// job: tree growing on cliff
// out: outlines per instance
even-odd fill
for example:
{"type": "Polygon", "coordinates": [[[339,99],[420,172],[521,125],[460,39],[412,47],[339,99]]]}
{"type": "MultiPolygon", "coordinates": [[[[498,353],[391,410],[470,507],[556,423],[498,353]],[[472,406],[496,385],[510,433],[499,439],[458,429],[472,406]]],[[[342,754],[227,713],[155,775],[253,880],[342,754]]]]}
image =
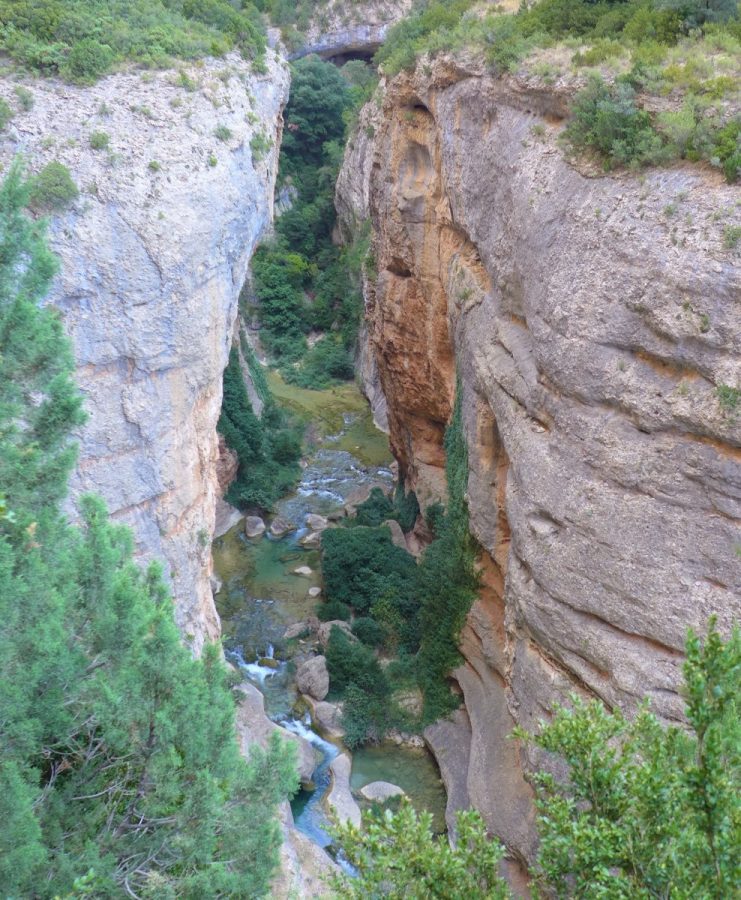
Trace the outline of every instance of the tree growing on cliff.
{"type": "Polygon", "coordinates": [[[244,761],[239,753],[225,668],[214,646],[197,662],[181,643],[169,598],[156,566],[143,573],[132,561],[132,536],[126,528],[112,526],[100,499],[81,500],[82,528],[70,527],[60,510],[75,454],[69,431],[82,420],[79,394],[72,383],[72,357],[56,311],[38,305],[48,289],[56,265],[45,244],[43,223],[33,222],[22,211],[29,192],[16,163],[0,189],[0,483],[3,489],[0,515],[0,896],[49,898],[68,894],[83,877],[87,895],[99,897],[199,898],[264,896],[276,864],[280,835],[275,806],[295,787],[292,752],[278,742],[244,761]]]}
{"type": "MultiPolygon", "coordinates": [[[[514,735],[564,760],[569,772],[564,780],[543,772],[537,776],[540,847],[534,878],[547,897],[640,900],[652,898],[709,898],[723,900],[736,895],[741,879],[741,730],[739,703],[741,696],[741,633],[736,628],[727,642],[723,642],[712,620],[704,642],[690,632],[686,645],[685,686],[687,727],[663,727],[645,706],[632,721],[597,702],[585,703],[574,697],[571,708],[557,708],[552,720],[533,735],[519,729],[514,735]]],[[[433,846],[429,820],[417,819],[409,809],[371,819],[365,833],[345,824],[336,834],[359,873],[342,896],[487,898],[505,896],[493,875],[497,849],[488,843],[481,819],[460,817],[457,847],[433,846]],[[436,866],[445,857],[447,866],[463,867],[463,890],[436,894],[435,882],[426,888],[424,865],[436,866]]]]}

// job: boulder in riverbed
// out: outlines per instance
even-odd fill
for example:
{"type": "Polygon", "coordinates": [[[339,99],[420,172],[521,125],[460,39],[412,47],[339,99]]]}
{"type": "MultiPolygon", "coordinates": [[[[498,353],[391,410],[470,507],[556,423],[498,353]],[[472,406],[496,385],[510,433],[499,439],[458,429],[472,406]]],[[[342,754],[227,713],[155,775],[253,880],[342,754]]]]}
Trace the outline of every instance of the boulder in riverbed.
{"type": "Polygon", "coordinates": [[[294,569],[294,574],[306,577],[310,577],[313,573],[312,569],[307,566],[300,566],[294,569]]]}
{"type": "Polygon", "coordinates": [[[329,526],[329,520],[323,516],[316,514],[308,514],[306,517],[306,523],[308,528],[315,532],[321,532],[329,526]]]}
{"type": "Polygon", "coordinates": [[[368,784],[360,789],[360,794],[367,800],[373,802],[384,803],[390,799],[397,796],[404,796],[405,792],[398,786],[388,782],[382,781],[376,781],[368,784]]]}
{"type": "Polygon", "coordinates": [[[248,538],[260,537],[265,532],[266,528],[264,521],[259,516],[247,516],[245,519],[245,533],[248,538]]]}
{"type": "Polygon", "coordinates": [[[299,539],[299,543],[301,546],[309,548],[318,548],[321,544],[321,532],[311,532],[299,539]]]}
{"type": "Polygon", "coordinates": [[[312,719],[316,727],[320,729],[326,735],[333,738],[341,738],[345,733],[341,723],[341,709],[339,705],[325,701],[321,701],[312,704],[312,719]]]}
{"type": "Polygon", "coordinates": [[[295,530],[295,525],[283,517],[277,516],[270,525],[270,533],[275,537],[281,537],[290,532],[295,530]]]}
{"type": "Polygon", "coordinates": [[[317,700],[324,700],[329,690],[329,676],[326,663],[326,658],[322,656],[316,656],[306,661],[300,665],[296,673],[296,686],[301,693],[307,694],[317,700]]]}
{"type": "Polygon", "coordinates": [[[327,803],[329,807],[336,815],[340,823],[351,822],[354,826],[359,827],[361,823],[361,812],[359,806],[352,796],[349,783],[352,764],[348,754],[342,754],[333,759],[330,765],[330,771],[332,778],[332,786],[327,798],[327,803]]]}
{"type": "Polygon", "coordinates": [[[314,586],[310,588],[309,587],[308,596],[312,598],[316,598],[320,596],[322,592],[321,588],[317,586],[314,586]]]}

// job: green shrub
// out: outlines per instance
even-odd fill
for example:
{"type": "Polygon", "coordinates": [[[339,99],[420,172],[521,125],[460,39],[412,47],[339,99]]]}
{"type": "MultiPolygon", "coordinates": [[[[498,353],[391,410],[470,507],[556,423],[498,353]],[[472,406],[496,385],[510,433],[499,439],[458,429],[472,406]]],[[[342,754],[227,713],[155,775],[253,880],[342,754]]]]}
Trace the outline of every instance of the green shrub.
{"type": "Polygon", "coordinates": [[[110,136],[108,133],[101,131],[96,131],[91,133],[89,140],[90,147],[96,151],[105,150],[109,149],[110,143],[110,136]]]}
{"type": "Polygon", "coordinates": [[[649,114],[635,105],[633,88],[623,82],[610,87],[599,75],[592,75],[586,88],[577,95],[572,106],[572,117],[565,131],[565,137],[574,149],[592,149],[601,154],[607,168],[617,165],[630,166],[648,165],[666,159],[662,138],[654,129],[649,114]]]}
{"type": "Polygon", "coordinates": [[[58,161],[51,161],[31,180],[30,201],[31,207],[37,211],[60,211],[69,207],[79,197],[79,190],[74,182],[68,169],[58,161]]]}
{"type": "Polygon", "coordinates": [[[156,173],[161,171],[162,167],[158,160],[151,160],[148,164],[147,168],[151,172],[156,173]]]}
{"type": "Polygon", "coordinates": [[[272,147],[272,140],[262,132],[257,132],[250,138],[250,146],[254,161],[260,163],[267,155],[272,147]]]}
{"type": "Polygon", "coordinates": [[[324,601],[319,607],[317,613],[318,618],[323,622],[336,620],[349,621],[352,614],[351,608],[346,604],[336,600],[324,601]]]}
{"type": "Polygon", "coordinates": [[[34,105],[34,95],[29,89],[21,85],[15,85],[14,90],[17,97],[21,109],[25,111],[30,111],[34,105]]]}
{"type": "Polygon", "coordinates": [[[255,6],[247,0],[236,5],[227,0],[212,0],[177,2],[170,0],[128,0],[124,3],[105,0],[78,0],[62,3],[57,0],[0,0],[0,48],[21,64],[45,75],[59,75],[71,81],[88,83],[107,73],[118,62],[133,60],[147,66],[165,66],[171,64],[172,58],[193,59],[210,55],[222,55],[231,49],[237,49],[259,69],[266,45],[263,23],[255,6]]]}
{"type": "Polygon", "coordinates": [[[730,226],[725,226],[723,234],[723,244],[724,248],[729,250],[734,249],[738,246],[741,241],[741,226],[730,226]]]}
{"type": "Polygon", "coordinates": [[[716,395],[720,406],[725,413],[731,415],[735,414],[737,408],[741,403],[741,389],[720,383],[716,388],[716,395]]]}
{"type": "Polygon", "coordinates": [[[391,501],[379,487],[375,487],[371,490],[370,497],[357,507],[354,522],[358,525],[374,527],[380,526],[384,522],[394,517],[394,506],[391,501]]]}
{"type": "Polygon", "coordinates": [[[94,38],[85,38],[72,45],[61,73],[70,80],[82,83],[93,83],[110,69],[114,59],[114,52],[108,44],[102,44],[94,38]]]}
{"type": "Polygon", "coordinates": [[[275,501],[293,487],[298,479],[300,470],[297,464],[301,454],[301,428],[278,408],[269,395],[265,398],[262,418],[258,418],[252,408],[245,386],[237,349],[233,348],[224,374],[222,411],[217,427],[229,447],[237,453],[239,464],[236,479],[229,487],[226,496],[228,501],[241,508],[255,506],[269,510],[275,501]]]}
{"type": "Polygon", "coordinates": [[[390,685],[372,649],[349,638],[342,629],[334,626],[331,631],[326,653],[331,690],[344,692],[343,726],[345,730],[345,744],[352,749],[369,740],[379,740],[387,729],[391,720],[390,705],[390,685]]]}
{"type": "Polygon", "coordinates": [[[219,140],[225,142],[229,141],[232,137],[232,133],[230,129],[226,126],[222,124],[217,126],[214,131],[214,136],[219,140]]]}
{"type": "Polygon", "coordinates": [[[394,545],[388,528],[361,527],[326,530],[322,536],[323,568],[326,595],[329,600],[338,600],[349,605],[358,613],[366,613],[380,597],[386,597],[407,616],[414,617],[418,608],[417,585],[417,568],[413,557],[405,550],[394,545]]]}
{"type": "Polygon", "coordinates": [[[4,130],[13,117],[13,111],[7,102],[2,98],[0,98],[0,132],[4,130]]]}
{"type": "Polygon", "coordinates": [[[385,642],[387,635],[387,630],[382,624],[369,617],[361,617],[354,620],[352,627],[353,634],[364,644],[370,647],[377,648],[381,647],[385,642]]]}

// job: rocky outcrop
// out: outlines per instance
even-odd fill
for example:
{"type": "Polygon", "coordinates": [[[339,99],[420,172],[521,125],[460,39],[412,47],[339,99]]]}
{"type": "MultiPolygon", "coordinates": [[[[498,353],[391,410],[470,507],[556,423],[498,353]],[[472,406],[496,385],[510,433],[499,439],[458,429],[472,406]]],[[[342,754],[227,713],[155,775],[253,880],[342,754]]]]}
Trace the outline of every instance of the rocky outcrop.
{"type": "MultiPolygon", "coordinates": [[[[684,704],[678,692],[686,628],[702,629],[713,612],[724,629],[741,613],[738,525],[741,514],[741,416],[719,403],[718,386],[741,388],[741,269],[737,250],[724,245],[724,229],[739,224],[738,188],[726,185],[714,171],[687,165],[606,176],[566,161],[557,140],[573,86],[551,87],[526,74],[496,79],[476,64],[440,59],[388,84],[380,109],[366,111],[348,151],[337,189],[344,234],[367,215],[372,219],[378,280],[366,289],[367,342],[388,407],[389,436],[404,479],[423,503],[445,495],[443,436],[459,379],[469,457],[468,497],[471,529],[481,546],[482,590],[461,637],[465,664],[455,673],[468,715],[427,736],[430,744],[465,756],[465,784],[458,779],[450,796],[479,807],[491,828],[521,857],[533,856],[531,790],[523,775],[540,762],[506,737],[515,723],[530,727],[573,690],[631,711],[645,695],[664,720],[678,721],[684,704]]],[[[458,759],[440,765],[450,788],[458,759]]]]}
{"type": "MultiPolygon", "coordinates": [[[[133,527],[139,557],[162,560],[172,585],[178,624],[196,652],[220,631],[209,585],[210,545],[217,492],[218,442],[215,428],[221,406],[221,376],[227,360],[239,294],[256,240],[270,222],[282,110],[289,80],[283,63],[270,54],[266,73],[258,75],[235,54],[176,71],[124,71],[85,88],[48,81],[29,82],[34,101],[32,110],[19,110],[3,135],[0,162],[5,166],[13,155],[22,154],[32,172],[55,158],[68,167],[82,194],[70,210],[51,219],[51,242],[62,263],[50,299],[59,309],[74,345],[77,381],[84,394],[88,420],[79,433],[80,457],[72,482],[73,497],[90,490],[105,498],[113,518],[133,527]],[[260,133],[271,141],[272,149],[261,158],[253,153],[250,140],[260,133]],[[92,149],[92,133],[100,132],[107,147],[92,149]]],[[[0,94],[17,106],[10,79],[0,82],[0,94]]]]}
{"type": "Polygon", "coordinates": [[[302,39],[298,48],[289,55],[293,60],[313,53],[327,59],[339,60],[358,57],[369,58],[378,50],[384,41],[390,27],[408,13],[412,5],[412,0],[362,0],[358,3],[349,4],[340,0],[333,0],[320,8],[302,39]]]}

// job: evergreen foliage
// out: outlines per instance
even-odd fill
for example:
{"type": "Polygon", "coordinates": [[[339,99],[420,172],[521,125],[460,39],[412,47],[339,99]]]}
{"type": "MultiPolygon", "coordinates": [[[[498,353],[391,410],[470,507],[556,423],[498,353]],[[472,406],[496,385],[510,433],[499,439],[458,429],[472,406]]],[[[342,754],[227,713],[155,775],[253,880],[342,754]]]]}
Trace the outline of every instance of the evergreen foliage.
{"type": "MultiPolygon", "coordinates": [[[[540,847],[535,876],[538,896],[565,898],[635,900],[663,897],[723,899],[736,895],[741,876],[738,848],[741,841],[741,728],[738,709],[741,695],[741,636],[737,628],[724,644],[711,621],[705,642],[690,632],[686,645],[685,688],[688,729],[662,726],[645,706],[632,721],[617,712],[610,712],[598,701],[585,703],[574,696],[571,708],[558,708],[549,724],[541,723],[537,735],[518,730],[516,736],[562,758],[567,775],[558,779],[544,772],[537,776],[540,847]]],[[[337,878],[337,894],[344,897],[415,897],[505,898],[511,895],[496,870],[502,851],[496,842],[489,842],[483,821],[474,813],[459,813],[456,845],[452,849],[446,839],[434,840],[429,815],[418,816],[405,804],[397,813],[370,814],[362,831],[350,825],[340,826],[335,833],[351,864],[359,871],[356,879],[337,878]]]]}
{"type": "Polygon", "coordinates": [[[0,190],[0,482],[5,492],[0,511],[0,809],[0,896],[50,898],[79,891],[79,896],[165,898],[264,897],[277,862],[280,834],[275,807],[296,785],[292,750],[274,741],[267,754],[256,750],[246,762],[239,754],[227,676],[217,648],[209,647],[198,662],[181,643],[169,598],[156,565],[144,573],[132,562],[132,537],[127,529],[109,524],[103,502],[89,496],[80,502],[82,528],[71,527],[59,512],[75,455],[69,432],[82,421],[80,399],[71,381],[72,359],[56,311],[38,305],[46,293],[56,265],[45,244],[43,223],[32,221],[22,212],[30,191],[15,163],[0,190]]]}
{"type": "Polygon", "coordinates": [[[413,491],[405,494],[403,486],[400,482],[395,492],[393,501],[388,498],[380,488],[373,488],[368,499],[357,507],[354,524],[375,527],[390,519],[398,521],[403,531],[408,532],[413,528],[419,513],[419,506],[416,496],[413,491]]]}
{"type": "Polygon", "coordinates": [[[264,29],[257,9],[249,0],[153,0],[0,0],[0,48],[24,66],[45,75],[57,75],[74,82],[91,83],[110,71],[116,63],[131,60],[150,66],[166,66],[175,58],[193,59],[209,55],[222,55],[235,47],[248,59],[261,60],[265,49],[264,29]]]}
{"type": "MultiPolygon", "coordinates": [[[[264,405],[261,419],[254,413],[246,388],[237,349],[233,347],[223,378],[223,397],[221,414],[217,427],[228,447],[236,452],[239,464],[236,478],[227,491],[227,500],[240,508],[255,507],[270,509],[276,500],[291,489],[300,476],[298,461],[301,454],[301,428],[293,423],[285,412],[278,409],[267,391],[263,397],[264,405]]],[[[265,392],[264,379],[260,384],[265,392]]]]}
{"type": "MultiPolygon", "coordinates": [[[[331,240],[335,226],[334,187],[342,156],[346,119],[353,103],[363,102],[365,88],[351,85],[336,67],[315,57],[306,57],[294,65],[291,93],[285,114],[286,122],[280,161],[282,179],[297,192],[291,206],[277,218],[275,241],[259,250],[253,261],[258,316],[262,327],[261,337],[267,350],[279,362],[284,379],[301,387],[324,388],[336,382],[354,377],[354,353],[362,307],[361,272],[369,245],[369,231],[361,229],[354,245],[339,250],[331,240]],[[323,335],[309,350],[306,338],[311,330],[323,335]]],[[[350,73],[356,82],[360,79],[355,66],[350,73]]]]}
{"type": "MultiPolygon", "coordinates": [[[[351,721],[354,739],[374,739],[394,722],[406,728],[422,727],[451,711],[458,703],[449,686],[448,675],[461,661],[458,646],[460,632],[475,596],[478,583],[474,566],[477,548],[468,531],[468,513],[465,499],[468,474],[467,452],[462,427],[461,394],[459,387],[451,421],[445,437],[448,508],[430,507],[428,521],[436,536],[417,565],[409,552],[393,544],[389,530],[376,524],[394,517],[410,528],[416,520],[419,508],[413,492],[405,497],[402,490],[397,493],[393,504],[378,490],[358,507],[358,515],[349,528],[328,530],[322,535],[323,569],[326,599],[319,609],[320,618],[331,620],[337,603],[350,607],[358,616],[352,627],[362,643],[405,656],[400,668],[413,670],[414,680],[423,693],[424,707],[421,718],[416,722],[393,706],[389,680],[368,692],[362,683],[354,682],[353,704],[346,703],[345,728],[351,721]],[[385,705],[379,701],[386,687],[385,705]]],[[[344,635],[337,639],[337,655],[349,657],[349,669],[358,664],[353,655],[370,653],[366,648],[357,649],[344,635]]],[[[348,685],[337,662],[330,670],[331,688],[342,691],[348,685]]]]}

